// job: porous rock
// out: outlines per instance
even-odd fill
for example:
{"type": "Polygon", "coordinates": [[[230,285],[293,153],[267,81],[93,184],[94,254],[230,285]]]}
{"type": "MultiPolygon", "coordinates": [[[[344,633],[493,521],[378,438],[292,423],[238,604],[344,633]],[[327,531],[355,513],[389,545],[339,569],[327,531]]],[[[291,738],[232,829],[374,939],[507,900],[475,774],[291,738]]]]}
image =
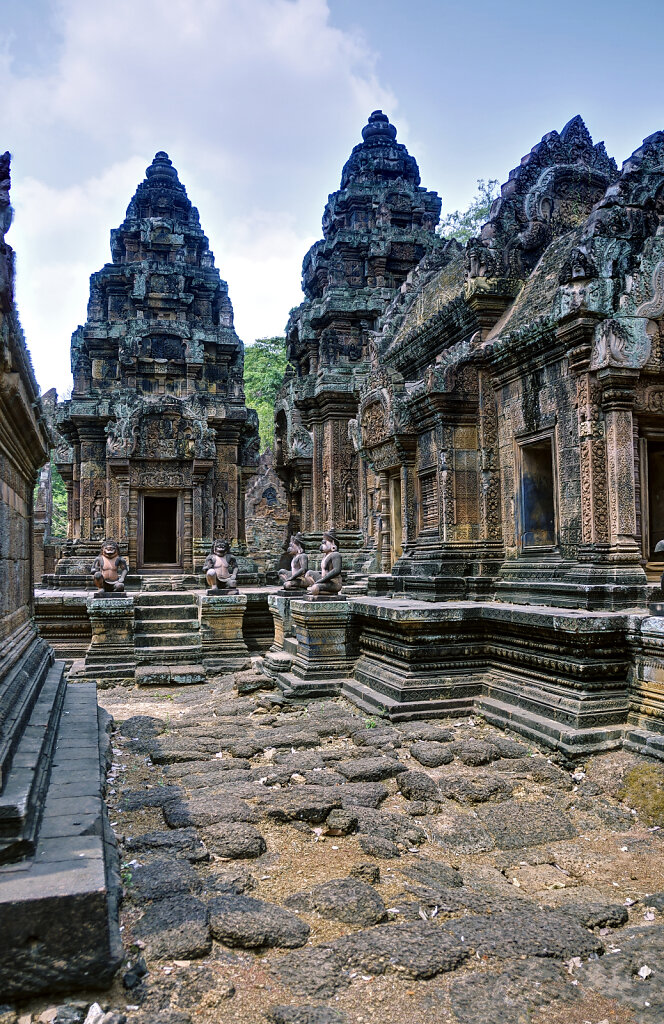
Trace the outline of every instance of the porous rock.
{"type": "Polygon", "coordinates": [[[301,946],[306,942],[310,929],[308,925],[288,910],[273,904],[241,895],[225,895],[211,899],[208,905],[212,933],[215,938],[229,946],[253,949],[274,947],[293,948],[301,946]]]}
{"type": "Polygon", "coordinates": [[[211,940],[207,909],[201,901],[191,896],[176,896],[151,903],[133,930],[134,936],[144,941],[147,955],[151,958],[195,958],[204,956],[211,950],[211,940]]]}

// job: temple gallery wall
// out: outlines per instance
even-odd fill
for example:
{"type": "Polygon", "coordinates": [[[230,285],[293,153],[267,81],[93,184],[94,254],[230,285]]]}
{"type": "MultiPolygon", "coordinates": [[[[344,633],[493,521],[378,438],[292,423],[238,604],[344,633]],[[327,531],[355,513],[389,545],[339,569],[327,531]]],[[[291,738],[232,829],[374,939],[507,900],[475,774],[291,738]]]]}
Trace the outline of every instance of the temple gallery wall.
{"type": "MultiPolygon", "coordinates": [[[[1,872],[30,864],[53,835],[77,845],[80,813],[53,824],[49,801],[71,778],[71,730],[85,747],[97,872],[89,894],[94,929],[74,935],[69,985],[84,984],[91,970],[109,978],[117,959],[115,854],[103,807],[105,722],[98,713],[94,687],[204,684],[224,673],[252,669],[284,704],[341,694],[370,714],[399,719],[480,712],[489,720],[575,758],[621,746],[664,760],[664,607],[660,584],[664,521],[664,132],[649,136],[620,169],[578,117],[542,138],[511,172],[479,235],[464,245],[436,233],[442,200],[421,184],[418,166],[381,110],[373,112],[323,210],[322,237],[303,258],[303,303],[291,312],[287,327],[288,369],[276,404],[274,456],[259,460],[257,417],[244,403],[242,343],[234,331],[232,306],[198,217],[167,153],[157,152],[111,240],[111,261],[91,277],[87,320],[71,337],[73,392],[65,402],[49,391],[39,399],[13,302],[11,250],[2,239],[2,335],[5,357],[0,400],[4,659],[0,679],[0,856],[0,931],[21,954],[11,982],[19,992],[36,976],[47,987],[57,928],[35,943],[20,889],[7,889],[1,872]],[[67,488],[67,538],[53,535],[49,450],[67,488]]],[[[9,163],[4,157],[3,211],[8,211],[9,163]]],[[[82,876],[72,863],[72,893],[82,876]]],[[[1,980],[11,972],[0,954],[1,980]]],[[[71,912],[63,895],[61,922],[71,912]]]]}

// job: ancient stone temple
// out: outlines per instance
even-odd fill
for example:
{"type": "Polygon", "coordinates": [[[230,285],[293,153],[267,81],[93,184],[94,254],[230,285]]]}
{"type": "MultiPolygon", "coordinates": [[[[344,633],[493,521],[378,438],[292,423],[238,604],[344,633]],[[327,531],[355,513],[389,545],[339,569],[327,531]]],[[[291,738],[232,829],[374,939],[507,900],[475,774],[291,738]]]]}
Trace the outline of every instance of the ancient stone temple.
{"type": "Polygon", "coordinates": [[[438,245],[435,229],[441,209],[438,195],[421,187],[417,162],[396,139],[396,129],[381,111],[374,111],[362,132],[363,141],[355,146],[342,171],[340,190],[330,195],[323,216],[323,238],[308,251],[303,264],[304,303],[292,312],[287,328],[288,354],[292,368],[276,410],[276,467],[289,491],[294,528],[309,536],[335,525],[343,548],[372,549],[379,527],[378,479],[367,461],[358,459],[347,425],[357,414],[358,393],[368,371],[374,330],[378,319],[414,267],[438,245]]]}
{"type": "MultiPolygon", "coordinates": [[[[424,241],[434,200],[418,189],[405,153],[398,183],[404,206],[394,207],[390,225],[413,216],[418,195],[427,214],[407,235],[421,255],[406,277],[358,276],[357,306],[377,311],[364,321],[361,360],[332,354],[328,339],[345,337],[337,320],[333,336],[326,333],[337,300],[350,323],[354,295],[349,278],[334,291],[330,266],[349,238],[366,238],[367,271],[379,229],[334,227],[348,187],[353,198],[391,190],[389,171],[393,128],[374,114],[375,136],[356,149],[326,215],[326,238],[305,260],[306,301],[289,323],[289,342],[296,373],[289,381],[275,419],[281,443],[278,466],[307,528],[346,523],[355,509],[365,551],[375,542],[378,568],[367,580],[368,597],[349,597],[334,647],[336,686],[363,708],[379,710],[395,718],[480,709],[487,718],[574,754],[624,745],[664,757],[664,618],[659,616],[664,460],[664,132],[649,136],[619,170],[601,143],[594,144],[580,116],[544,137],[510,174],[479,236],[466,243],[424,241]],[[335,408],[332,434],[327,408],[335,408]],[[313,275],[321,252],[320,280],[313,275]]],[[[286,637],[270,657],[282,672],[280,685],[305,695],[317,691],[325,630],[303,604],[270,597],[278,634],[286,637]]],[[[325,693],[336,689],[327,671],[325,693]]]]}
{"type": "Polygon", "coordinates": [[[234,329],[232,305],[194,208],[167,154],[158,152],[131,201],[123,224],[111,233],[112,261],[92,276],[87,323],[72,336],[71,359],[74,384],[71,399],[58,406],[55,425],[60,438],[55,459],[67,486],[69,505],[69,544],[56,570],[60,578],[86,574],[104,536],[117,537],[134,573],[198,573],[214,536],[220,535],[241,543],[244,539],[244,482],[256,465],[258,453],[257,418],[245,405],[243,386],[243,346],[234,329]]]}
{"type": "Polygon", "coordinates": [[[101,765],[108,743],[98,713],[94,684],[83,684],[74,694],[64,681],[63,662],[54,660],[53,650],[37,635],[33,620],[32,567],[33,495],[40,467],[48,461],[50,437],[13,299],[14,255],[4,238],[12,219],[9,204],[9,153],[0,157],[0,337],[2,345],[2,372],[0,376],[0,669],[0,991],[4,1000],[51,990],[109,982],[122,956],[117,921],[118,880],[116,847],[102,799],[101,765]]]}
{"type": "MultiPolygon", "coordinates": [[[[593,427],[586,399],[579,398],[577,376],[570,372],[570,352],[578,353],[579,336],[571,328],[569,296],[578,292],[590,267],[583,225],[594,206],[615,183],[619,172],[601,144],[594,145],[580,117],[573,120],[560,133],[550,132],[510,175],[480,236],[464,248],[451,241],[414,272],[408,287],[387,309],[377,331],[372,371],[363,383],[358,421],[352,428],[360,451],[379,473],[382,516],[382,568],[391,569],[401,590],[421,596],[483,596],[496,592],[517,600],[521,581],[526,602],[610,605],[634,601],[635,592],[615,589],[617,582],[629,587],[645,582],[635,541],[612,544],[609,535],[583,533],[580,520],[583,503],[592,520],[593,500],[582,495],[580,462],[587,438],[606,427],[593,427]]],[[[604,285],[608,316],[615,285],[604,285]]],[[[595,312],[581,318],[586,327],[601,317],[595,312]]],[[[603,457],[603,474],[607,475],[611,449],[603,457]]],[[[595,515],[602,517],[596,496],[595,515]]]]}

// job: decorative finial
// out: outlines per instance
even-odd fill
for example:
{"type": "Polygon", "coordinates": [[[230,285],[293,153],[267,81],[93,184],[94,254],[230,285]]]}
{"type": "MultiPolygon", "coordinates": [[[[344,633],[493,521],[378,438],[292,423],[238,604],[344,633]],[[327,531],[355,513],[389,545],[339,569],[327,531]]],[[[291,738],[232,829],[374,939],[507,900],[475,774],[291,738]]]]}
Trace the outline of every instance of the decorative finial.
{"type": "Polygon", "coordinates": [[[388,117],[380,110],[376,110],[369,116],[368,123],[362,130],[362,137],[365,142],[371,141],[375,141],[379,139],[389,142],[396,140],[397,131],[395,127],[390,123],[388,117]]]}
{"type": "Polygon", "coordinates": [[[155,155],[152,163],[146,170],[146,178],[151,179],[155,177],[172,180],[177,180],[177,171],[173,166],[168,154],[164,151],[158,151],[155,155]]]}

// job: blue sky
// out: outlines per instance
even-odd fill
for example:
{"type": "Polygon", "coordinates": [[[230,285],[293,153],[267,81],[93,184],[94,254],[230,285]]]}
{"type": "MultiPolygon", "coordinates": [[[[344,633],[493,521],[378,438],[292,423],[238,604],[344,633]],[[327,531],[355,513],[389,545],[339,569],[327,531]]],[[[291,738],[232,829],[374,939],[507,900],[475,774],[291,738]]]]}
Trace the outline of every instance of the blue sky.
{"type": "Polygon", "coordinates": [[[156,149],[167,149],[199,211],[223,278],[228,279],[238,332],[245,342],[283,330],[289,308],[300,301],[300,263],[307,248],[320,234],[320,220],[327,193],[338,187],[340,170],[372,109],[385,109],[420,166],[423,184],[441,193],[444,212],[467,205],[478,177],[501,179],[544,134],[581,112],[595,141],[603,140],[619,164],[651,133],[664,127],[664,88],[661,71],[664,3],[651,0],[541,3],[476,1],[472,4],[386,0],[38,0],[3,0],[0,30],[0,88],[5,101],[0,117],[0,148],[12,150],[15,221],[8,239],[17,251],[19,308],[41,387],[68,387],[70,334],[85,318],[89,275],[109,259],[109,230],[121,222],[130,197],[156,149]]]}

